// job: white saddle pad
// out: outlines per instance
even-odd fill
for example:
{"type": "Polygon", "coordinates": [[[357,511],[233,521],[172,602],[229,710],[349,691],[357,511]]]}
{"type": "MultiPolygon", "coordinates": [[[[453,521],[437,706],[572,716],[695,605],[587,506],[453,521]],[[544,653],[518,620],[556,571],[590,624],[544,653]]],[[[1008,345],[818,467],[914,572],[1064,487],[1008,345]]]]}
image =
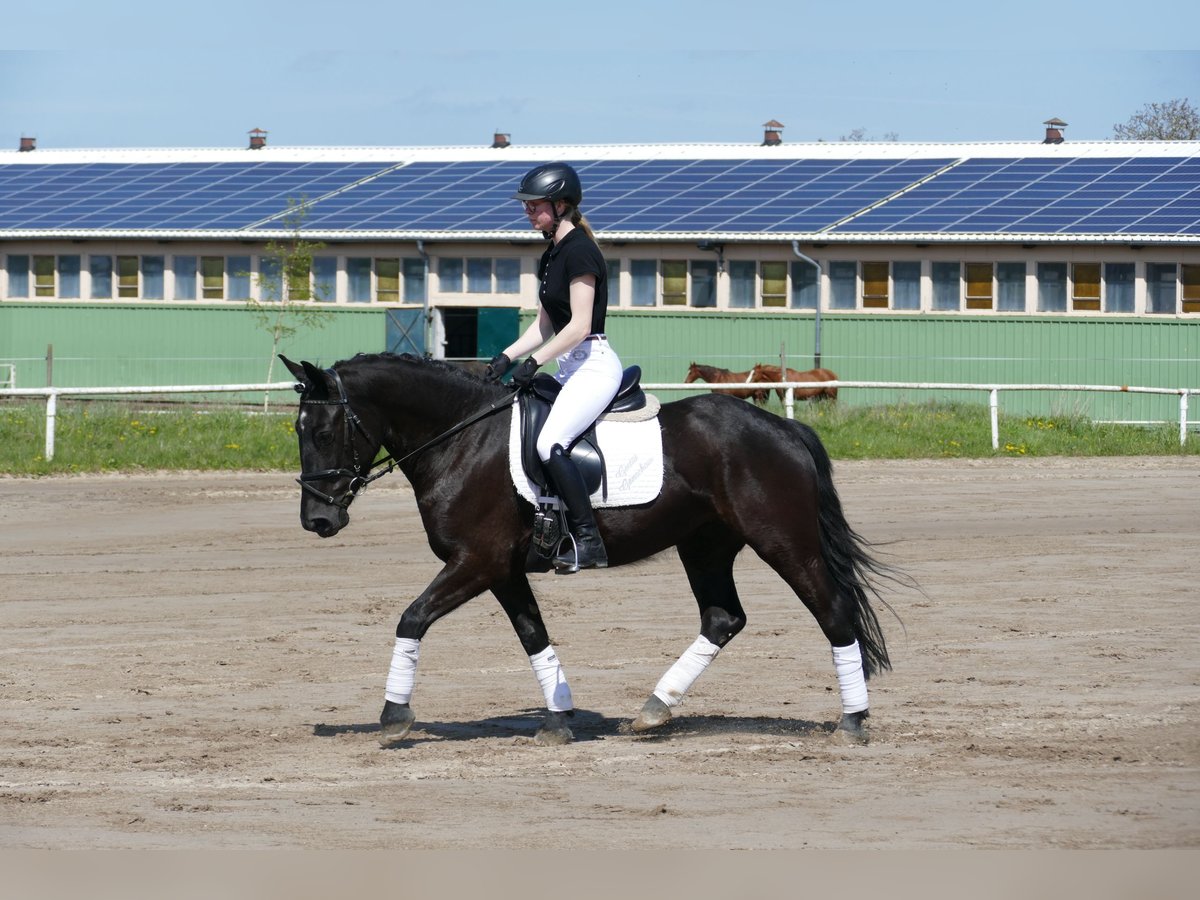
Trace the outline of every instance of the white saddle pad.
{"type": "MultiPolygon", "coordinates": [[[[603,508],[643,504],[654,500],[661,492],[663,477],[663,458],[660,422],[656,416],[642,421],[621,421],[618,417],[601,419],[596,428],[596,436],[605,461],[608,497],[603,497],[603,483],[591,497],[593,508],[603,508]]],[[[525,475],[521,460],[520,410],[514,405],[510,432],[509,455],[510,470],[514,485],[521,496],[532,504],[537,503],[537,488],[525,475]]]]}

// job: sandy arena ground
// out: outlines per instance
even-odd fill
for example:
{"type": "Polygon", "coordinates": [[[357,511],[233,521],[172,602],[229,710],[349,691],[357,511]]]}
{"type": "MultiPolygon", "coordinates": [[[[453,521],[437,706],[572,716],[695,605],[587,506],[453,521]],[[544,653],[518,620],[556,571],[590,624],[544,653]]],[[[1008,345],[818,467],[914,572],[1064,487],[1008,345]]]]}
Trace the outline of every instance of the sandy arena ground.
{"type": "Polygon", "coordinates": [[[750,623],[696,685],[674,723],[658,736],[633,736],[627,726],[662,673],[697,634],[698,618],[681,569],[672,552],[635,567],[569,577],[534,575],[534,585],[578,704],[573,745],[546,748],[533,743],[542,695],[498,604],[484,595],[437,625],[423,644],[414,705],[419,723],[408,746],[383,752],[375,737],[396,620],[438,570],[402,475],[385,477],[354,505],[351,527],[327,542],[300,530],[298,488],[287,474],[193,474],[0,480],[0,710],[0,848],[93,848],[1195,848],[1200,846],[1200,457],[1175,459],[842,462],[834,470],[851,523],[925,589],[886,593],[904,627],[879,607],[896,669],[871,682],[872,742],[847,747],[830,733],[840,711],[829,648],[804,608],[752,553],[739,559],[740,584],[750,623]]]}

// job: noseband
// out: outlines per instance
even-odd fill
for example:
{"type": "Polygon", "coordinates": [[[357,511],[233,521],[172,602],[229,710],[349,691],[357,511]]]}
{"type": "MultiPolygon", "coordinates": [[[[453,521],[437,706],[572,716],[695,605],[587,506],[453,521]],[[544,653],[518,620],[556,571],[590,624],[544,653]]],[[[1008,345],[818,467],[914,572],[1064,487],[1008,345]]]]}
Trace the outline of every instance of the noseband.
{"type": "MultiPolygon", "coordinates": [[[[302,472],[296,480],[302,488],[330,505],[346,509],[362,489],[375,480],[391,471],[396,464],[390,456],[376,463],[364,465],[360,459],[355,439],[355,432],[360,433],[370,444],[375,443],[359,418],[351,408],[341,377],[333,368],[325,370],[331,375],[338,390],[338,400],[318,400],[301,397],[300,405],[336,405],[342,407],[345,426],[343,444],[349,444],[352,458],[352,468],[327,469],[314,472],[302,472]],[[336,478],[349,478],[346,490],[338,497],[316,488],[314,483],[336,478]],[[371,469],[381,465],[387,465],[381,471],[371,474],[371,469]]],[[[303,391],[303,387],[297,385],[298,390],[303,391]]]]}

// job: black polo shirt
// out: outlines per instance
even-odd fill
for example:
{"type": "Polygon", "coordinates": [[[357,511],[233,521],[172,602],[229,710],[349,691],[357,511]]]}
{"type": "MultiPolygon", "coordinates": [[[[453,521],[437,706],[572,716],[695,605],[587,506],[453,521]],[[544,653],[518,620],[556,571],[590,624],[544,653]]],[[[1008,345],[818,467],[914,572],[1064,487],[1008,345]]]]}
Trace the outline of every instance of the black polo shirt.
{"type": "Polygon", "coordinates": [[[595,293],[590,334],[603,334],[608,300],[607,267],[600,249],[582,228],[576,227],[561,240],[547,248],[539,263],[538,274],[540,283],[539,300],[549,316],[556,334],[570,322],[570,281],[580,275],[591,274],[595,277],[595,293]]]}

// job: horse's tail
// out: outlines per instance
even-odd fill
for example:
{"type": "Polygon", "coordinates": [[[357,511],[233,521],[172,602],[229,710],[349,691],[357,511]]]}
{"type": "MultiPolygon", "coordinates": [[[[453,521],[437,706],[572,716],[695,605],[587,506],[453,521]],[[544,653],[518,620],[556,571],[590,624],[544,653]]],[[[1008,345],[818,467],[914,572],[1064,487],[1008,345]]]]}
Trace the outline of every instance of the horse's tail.
{"type": "Polygon", "coordinates": [[[832,478],[832,464],[826,449],[814,430],[800,423],[795,423],[816,467],[821,550],[824,563],[842,600],[851,602],[854,631],[862,654],[864,674],[868,679],[875,672],[892,669],[883,632],[871,603],[872,595],[891,611],[890,607],[880,595],[876,583],[879,578],[900,582],[908,580],[903,574],[876,559],[870,551],[870,544],[851,527],[845,518],[841,502],[832,478]]]}

